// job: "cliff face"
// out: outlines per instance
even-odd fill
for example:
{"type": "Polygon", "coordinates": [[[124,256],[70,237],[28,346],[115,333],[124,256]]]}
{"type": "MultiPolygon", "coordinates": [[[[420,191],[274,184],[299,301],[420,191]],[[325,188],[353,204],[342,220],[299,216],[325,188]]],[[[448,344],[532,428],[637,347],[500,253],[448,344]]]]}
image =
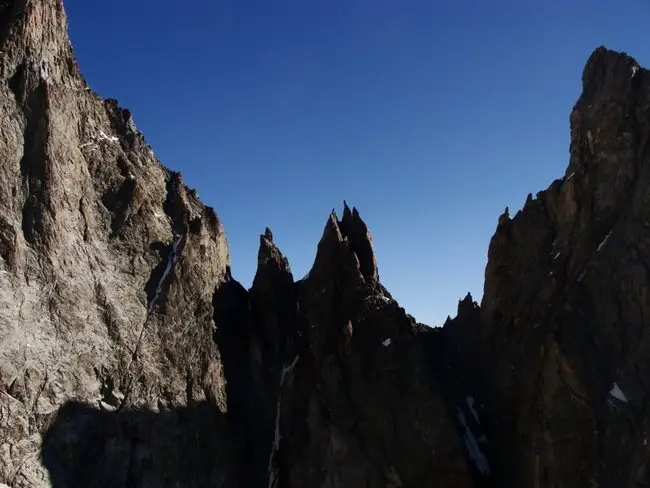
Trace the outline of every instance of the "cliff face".
{"type": "MultiPolygon", "coordinates": [[[[133,471],[156,486],[168,485],[181,446],[163,450],[165,443],[185,442],[173,437],[180,418],[165,417],[166,433],[156,433],[135,414],[124,417],[118,428],[111,425],[113,413],[143,409],[154,412],[205,403],[212,406],[200,422],[215,435],[207,440],[215,449],[215,458],[227,448],[219,441],[226,407],[226,393],[219,348],[213,338],[215,327],[211,308],[214,291],[225,279],[228,262],[226,239],[216,213],[201,204],[176,175],[160,165],[134,125],[129,112],[92,94],[77,69],[65,29],[65,17],[59,0],[0,2],[0,119],[2,123],[0,142],[0,461],[0,480],[13,486],[47,486],[49,474],[40,461],[41,452],[66,473],[68,483],[79,486],[87,473],[94,472],[101,484],[129,485],[133,471]],[[49,443],[43,444],[43,434],[64,404],[75,400],[94,410],[80,415],[72,406],[60,412],[63,433],[54,432],[49,443]],[[142,438],[154,441],[150,447],[142,438]]],[[[201,450],[188,438],[183,449],[197,453],[201,450]]],[[[205,479],[220,479],[206,472],[205,479]]]]}
{"type": "Polygon", "coordinates": [[[345,205],[342,218],[329,215],[311,273],[297,283],[269,228],[260,237],[257,274],[249,291],[231,277],[225,233],[217,216],[184,185],[179,174],[162,167],[124,109],[93,94],[78,70],[67,35],[65,15],[59,0],[0,0],[0,427],[0,483],[15,487],[139,486],[312,488],[376,487],[628,487],[648,485],[646,381],[650,372],[650,347],[645,329],[650,272],[647,137],[650,132],[650,77],[632,58],[600,48],[589,59],[583,77],[584,91],[571,116],[571,160],[566,175],[529,201],[513,219],[504,213],[490,245],[484,297],[480,306],[469,295],[459,303],[458,316],[437,330],[416,323],[381,284],[370,235],[358,212],[345,205]]]}
{"type": "Polygon", "coordinates": [[[460,310],[458,318],[446,325],[450,336],[447,354],[461,368],[464,384],[482,390],[481,400],[488,405],[490,422],[486,426],[500,476],[512,478],[510,486],[561,487],[586,486],[647,486],[650,482],[647,470],[648,392],[650,340],[647,333],[650,280],[649,190],[650,76],[632,58],[600,48],[591,55],[583,74],[583,93],[571,113],[571,158],[565,176],[527,202],[512,220],[506,211],[490,244],[484,295],[480,309],[460,310]],[[481,338],[477,341],[464,341],[470,333],[481,338]]]}

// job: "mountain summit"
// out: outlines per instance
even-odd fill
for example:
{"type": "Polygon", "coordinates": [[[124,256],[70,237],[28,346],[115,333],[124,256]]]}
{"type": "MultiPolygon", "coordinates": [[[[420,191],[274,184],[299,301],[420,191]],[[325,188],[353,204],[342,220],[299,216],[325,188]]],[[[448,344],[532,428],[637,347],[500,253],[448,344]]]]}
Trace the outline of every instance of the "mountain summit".
{"type": "Polygon", "coordinates": [[[91,92],[78,69],[68,37],[65,14],[60,0],[4,0],[0,10],[0,485],[19,488],[110,487],[320,488],[629,487],[650,486],[648,455],[650,352],[648,297],[650,286],[650,166],[647,140],[650,133],[650,76],[632,58],[600,47],[590,56],[583,74],[583,92],[571,114],[571,157],[566,174],[527,202],[516,215],[502,214],[490,246],[482,304],[468,296],[459,302],[458,315],[436,330],[416,323],[382,286],[370,234],[358,211],[345,203],[341,219],[334,211],[326,219],[313,267],[304,279],[296,281],[269,228],[259,238],[258,269],[250,291],[232,277],[226,235],[218,216],[183,183],[181,175],[162,166],[124,108],[91,92]]]}

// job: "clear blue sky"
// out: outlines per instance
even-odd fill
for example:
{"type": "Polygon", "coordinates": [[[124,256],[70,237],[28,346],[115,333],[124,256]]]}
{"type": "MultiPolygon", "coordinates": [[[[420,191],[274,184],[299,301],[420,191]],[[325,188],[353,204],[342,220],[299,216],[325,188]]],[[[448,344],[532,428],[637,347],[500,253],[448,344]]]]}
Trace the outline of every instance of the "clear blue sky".
{"type": "Polygon", "coordinates": [[[419,0],[186,0],[182,2],[143,0],[66,0],[72,38],[83,72],[95,90],[131,109],[136,122],[164,164],[183,173],[185,180],[222,217],[229,240],[235,277],[248,287],[255,271],[258,236],[268,225],[299,279],[309,270],[330,209],[341,210],[343,199],[358,208],[373,234],[381,279],[402,305],[419,320],[437,326],[456,311],[457,301],[469,290],[480,300],[489,239],[505,206],[518,211],[529,192],[536,193],[562,174],[568,162],[569,112],[579,94],[581,70],[593,49],[600,45],[628,52],[644,65],[650,64],[650,4],[645,0],[499,0],[419,0]]]}

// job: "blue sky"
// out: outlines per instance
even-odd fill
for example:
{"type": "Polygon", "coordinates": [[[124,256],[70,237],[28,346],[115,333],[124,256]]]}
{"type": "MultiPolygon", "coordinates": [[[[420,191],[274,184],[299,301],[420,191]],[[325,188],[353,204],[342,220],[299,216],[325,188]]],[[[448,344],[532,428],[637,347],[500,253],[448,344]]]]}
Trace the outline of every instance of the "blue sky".
{"type": "Polygon", "coordinates": [[[420,321],[437,326],[456,311],[457,301],[469,291],[480,300],[489,239],[505,206],[518,211],[530,191],[534,194],[562,175],[568,162],[569,113],[580,92],[580,74],[589,54],[600,45],[627,52],[643,65],[650,65],[647,27],[650,22],[650,4],[645,0],[450,1],[368,0],[187,0],[180,2],[153,0],[65,0],[72,40],[84,74],[97,92],[133,110],[135,121],[164,165],[182,172],[187,183],[221,216],[229,239],[234,276],[248,287],[255,272],[258,236],[268,225],[299,279],[310,269],[329,211],[335,207],[341,216],[342,200],[356,206],[373,234],[381,279],[399,302],[420,321]]]}

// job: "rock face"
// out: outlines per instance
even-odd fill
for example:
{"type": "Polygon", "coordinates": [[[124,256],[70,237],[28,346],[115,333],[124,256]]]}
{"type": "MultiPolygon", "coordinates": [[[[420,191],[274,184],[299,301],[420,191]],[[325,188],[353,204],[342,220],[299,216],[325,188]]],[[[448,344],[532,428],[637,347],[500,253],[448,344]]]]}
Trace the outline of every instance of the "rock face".
{"type": "Polygon", "coordinates": [[[650,75],[628,56],[599,48],[591,56],[583,72],[583,92],[571,115],[571,159],[566,175],[534,198],[530,195],[523,209],[512,219],[504,213],[491,242],[482,305],[459,308],[459,316],[445,326],[447,360],[457,368],[462,380],[455,383],[455,388],[474,391],[486,405],[486,430],[501,486],[560,487],[626,487],[650,485],[647,438],[650,367],[650,338],[647,333],[650,280],[650,165],[647,139],[650,132],[650,75]]]}
{"type": "Polygon", "coordinates": [[[356,487],[419,486],[430,483],[435,486],[464,487],[473,486],[472,475],[465,462],[462,444],[447,413],[438,387],[427,372],[424,350],[418,338],[416,326],[378,281],[378,274],[369,235],[356,210],[346,207],[341,221],[331,213],[319,244],[313,268],[305,280],[297,284],[296,332],[281,374],[279,398],[279,428],[286,440],[275,454],[282,486],[356,487]]]}
{"type": "Polygon", "coordinates": [[[645,332],[650,274],[649,193],[650,76],[629,57],[600,48],[589,59],[583,77],[584,91],[572,114],[571,160],[566,176],[529,201],[514,218],[504,213],[490,245],[484,296],[480,306],[468,295],[442,329],[429,329],[406,314],[380,282],[370,234],[358,212],[345,204],[342,218],[329,215],[311,273],[297,283],[269,228],[260,237],[257,274],[249,291],[231,277],[225,232],[215,212],[202,204],[177,174],[161,166],[124,108],[91,92],[77,67],[67,35],[65,15],[60,0],[0,0],[0,486],[23,487],[267,487],[271,488],[546,487],[637,487],[649,485],[647,435],[650,340],[645,332]]]}
{"type": "Polygon", "coordinates": [[[0,480],[12,486],[48,486],[51,466],[59,466],[64,480],[58,486],[171,486],[177,478],[210,480],[210,486],[226,486],[219,460],[231,451],[222,439],[228,402],[218,344],[214,341],[213,292],[226,278],[228,259],[227,241],[215,212],[202,205],[176,174],[162,167],[133,124],[129,112],[92,94],[78,71],[66,33],[66,19],[59,0],[0,2],[0,117],[2,121],[0,143],[0,435],[0,480]],[[178,456],[204,458],[203,447],[211,445],[216,465],[190,476],[191,466],[176,467],[178,456]],[[183,426],[196,410],[205,414],[190,422],[205,439],[202,447],[183,426]],[[149,417],[154,412],[175,412],[158,417],[164,429],[155,428],[149,417]],[[42,437],[54,420],[58,423],[45,444],[42,437]],[[83,403],[79,406],[60,407],[72,401],[83,403]]]}

